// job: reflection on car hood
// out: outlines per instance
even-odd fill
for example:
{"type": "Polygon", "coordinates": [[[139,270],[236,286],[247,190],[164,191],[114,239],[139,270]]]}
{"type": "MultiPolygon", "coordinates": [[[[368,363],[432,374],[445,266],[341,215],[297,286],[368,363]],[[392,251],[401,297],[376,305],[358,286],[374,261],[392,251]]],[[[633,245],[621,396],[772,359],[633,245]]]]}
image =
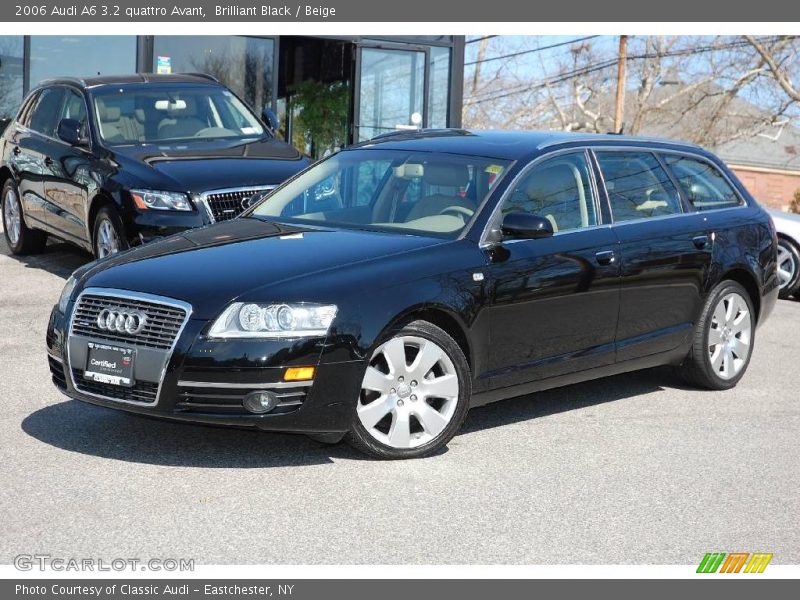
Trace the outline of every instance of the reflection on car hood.
{"type": "Polygon", "coordinates": [[[196,318],[211,318],[233,299],[248,291],[276,284],[298,276],[309,276],[333,269],[441,243],[441,239],[348,230],[310,229],[269,222],[254,218],[241,218],[211,226],[192,230],[121,253],[96,263],[88,271],[83,282],[84,286],[111,288],[142,292],[184,300],[192,304],[196,318]]]}
{"type": "Polygon", "coordinates": [[[200,192],[215,189],[261,185],[277,185],[308,165],[309,161],[293,147],[272,137],[258,140],[234,140],[194,141],[165,145],[114,146],[112,151],[120,161],[130,161],[151,169],[161,182],[151,184],[152,187],[165,186],[174,191],[200,192]]]}

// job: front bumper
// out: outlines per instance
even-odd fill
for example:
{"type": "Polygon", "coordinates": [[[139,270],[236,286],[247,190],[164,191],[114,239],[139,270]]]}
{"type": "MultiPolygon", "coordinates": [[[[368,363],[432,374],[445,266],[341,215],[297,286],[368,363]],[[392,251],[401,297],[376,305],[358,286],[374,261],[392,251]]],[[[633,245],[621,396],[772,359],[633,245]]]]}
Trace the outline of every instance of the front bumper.
{"type": "MultiPolygon", "coordinates": [[[[97,405],[156,417],[189,422],[251,428],[272,431],[304,433],[343,433],[349,429],[355,401],[358,396],[364,363],[360,360],[328,361],[330,346],[325,339],[301,340],[209,340],[202,335],[206,321],[188,318],[164,364],[157,382],[137,382],[134,388],[122,388],[108,384],[99,385],[82,378],[85,356],[79,348],[93,338],[70,333],[68,318],[53,307],[46,337],[48,358],[53,382],[67,397],[97,405]],[[243,395],[256,390],[271,390],[279,399],[279,405],[267,414],[251,414],[242,407],[243,395]],[[308,382],[283,382],[286,367],[303,365],[316,367],[314,379],[308,382]]],[[[109,343],[101,338],[94,341],[109,343]]]]}

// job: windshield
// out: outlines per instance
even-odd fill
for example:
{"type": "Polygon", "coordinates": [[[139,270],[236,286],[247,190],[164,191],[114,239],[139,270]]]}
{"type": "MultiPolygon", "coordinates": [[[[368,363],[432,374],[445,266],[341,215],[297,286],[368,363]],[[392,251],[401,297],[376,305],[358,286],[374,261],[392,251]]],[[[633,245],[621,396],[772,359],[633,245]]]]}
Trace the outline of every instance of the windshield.
{"type": "Polygon", "coordinates": [[[164,86],[143,84],[98,90],[93,95],[93,103],[100,136],[105,142],[112,145],[137,144],[160,144],[191,140],[210,140],[260,137],[264,135],[264,129],[258,120],[238,98],[223,87],[206,85],[184,86],[164,86]]]}
{"type": "Polygon", "coordinates": [[[272,194],[254,208],[251,214],[288,222],[311,223],[328,226],[413,233],[455,238],[470,220],[480,204],[508,167],[508,162],[490,158],[434,153],[363,148],[339,153],[313,167],[272,194]]]}

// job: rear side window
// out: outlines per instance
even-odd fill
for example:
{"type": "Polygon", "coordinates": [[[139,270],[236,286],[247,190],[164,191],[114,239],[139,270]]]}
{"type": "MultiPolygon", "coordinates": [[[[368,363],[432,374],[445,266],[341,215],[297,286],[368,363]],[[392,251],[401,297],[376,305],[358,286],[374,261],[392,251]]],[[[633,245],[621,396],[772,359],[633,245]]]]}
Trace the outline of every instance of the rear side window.
{"type": "Polygon", "coordinates": [[[545,161],[533,167],[507,198],[501,208],[503,215],[513,212],[523,212],[547,218],[551,223],[555,232],[568,231],[596,225],[597,221],[590,176],[590,171],[584,151],[579,153],[562,155],[545,161]]]}
{"type": "Polygon", "coordinates": [[[690,204],[699,211],[741,206],[742,200],[717,168],[705,161],[692,158],[674,155],[668,155],[664,157],[684,192],[690,204]]]}
{"type": "Polygon", "coordinates": [[[682,213],[679,193],[655,156],[649,152],[600,151],[596,154],[607,192],[614,222],[621,222],[682,213]]]}
{"type": "Polygon", "coordinates": [[[60,87],[55,87],[51,88],[46,88],[40,92],[29,118],[29,129],[51,137],[54,135],[60,114],[64,93],[64,89],[60,87]]]}

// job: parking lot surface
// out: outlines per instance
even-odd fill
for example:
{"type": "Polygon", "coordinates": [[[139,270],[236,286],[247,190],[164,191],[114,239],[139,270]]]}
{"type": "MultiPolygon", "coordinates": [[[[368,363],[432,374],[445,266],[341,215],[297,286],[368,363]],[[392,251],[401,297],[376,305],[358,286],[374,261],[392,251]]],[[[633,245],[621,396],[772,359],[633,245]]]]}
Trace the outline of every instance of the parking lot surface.
{"type": "Polygon", "coordinates": [[[707,551],[773,551],[775,563],[800,563],[800,408],[798,402],[800,342],[800,302],[780,301],[770,320],[758,332],[750,370],[735,390],[714,393],[687,389],[666,369],[656,369],[563,388],[476,409],[447,450],[432,458],[405,462],[380,462],[365,458],[345,445],[325,446],[303,437],[195,426],[143,418],[66,399],[51,385],[44,346],[47,318],[68,273],[90,257],[63,244],[51,244],[42,256],[17,258],[0,242],[0,393],[4,408],[0,414],[1,514],[0,563],[9,564],[15,555],[41,553],[64,557],[193,557],[198,564],[305,563],[502,563],[697,564],[707,551]]]}

